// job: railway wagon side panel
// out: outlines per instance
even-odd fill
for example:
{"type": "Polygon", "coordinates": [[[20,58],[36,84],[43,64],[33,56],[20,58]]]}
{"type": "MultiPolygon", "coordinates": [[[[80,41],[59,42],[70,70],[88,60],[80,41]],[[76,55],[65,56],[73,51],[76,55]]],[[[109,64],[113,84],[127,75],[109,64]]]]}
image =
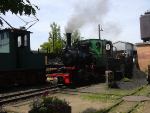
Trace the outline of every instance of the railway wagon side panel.
{"type": "Polygon", "coordinates": [[[17,68],[16,67],[16,62],[13,55],[5,53],[0,53],[0,70],[13,69],[17,68]]]}
{"type": "Polygon", "coordinates": [[[25,30],[15,29],[3,29],[5,30],[0,30],[0,86],[12,84],[32,84],[40,82],[45,82],[46,78],[45,76],[45,72],[44,55],[40,54],[34,54],[30,49],[30,32],[25,30]]]}
{"type": "Polygon", "coordinates": [[[20,67],[23,68],[31,68],[35,69],[40,68],[44,68],[45,66],[45,58],[44,54],[36,53],[32,53],[30,50],[29,52],[22,49],[19,51],[19,57],[20,55],[19,59],[20,67]]]}

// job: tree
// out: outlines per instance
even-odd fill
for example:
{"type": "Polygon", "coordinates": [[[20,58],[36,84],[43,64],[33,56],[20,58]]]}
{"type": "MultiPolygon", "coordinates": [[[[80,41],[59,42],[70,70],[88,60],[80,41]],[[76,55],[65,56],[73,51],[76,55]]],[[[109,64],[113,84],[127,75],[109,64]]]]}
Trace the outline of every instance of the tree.
{"type": "Polygon", "coordinates": [[[72,43],[75,43],[81,40],[82,38],[80,32],[77,30],[75,30],[72,34],[72,43]]]}
{"type": "Polygon", "coordinates": [[[40,47],[41,47],[41,50],[45,50],[43,51],[48,50],[49,50],[50,53],[54,53],[59,54],[61,51],[63,47],[63,41],[61,37],[60,26],[59,26],[54,22],[50,25],[51,31],[50,30],[49,35],[48,42],[43,43],[40,47]]]}
{"type": "MultiPolygon", "coordinates": [[[[5,15],[7,11],[8,12],[9,11],[13,13],[11,14],[17,14],[24,15],[22,14],[27,15],[32,15],[30,14],[35,15],[36,13],[36,9],[39,9],[36,5],[32,4],[31,3],[29,0],[0,0],[0,16],[1,14],[5,15]]],[[[0,18],[0,22],[1,26],[3,24],[2,20],[3,20],[1,16],[0,18]]]]}

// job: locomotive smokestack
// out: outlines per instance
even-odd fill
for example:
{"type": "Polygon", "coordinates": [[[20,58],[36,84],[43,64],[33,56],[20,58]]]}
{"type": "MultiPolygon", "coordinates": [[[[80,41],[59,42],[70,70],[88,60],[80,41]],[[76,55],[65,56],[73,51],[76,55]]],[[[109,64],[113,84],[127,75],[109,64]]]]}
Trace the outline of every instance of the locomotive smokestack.
{"type": "Polygon", "coordinates": [[[67,41],[67,43],[66,47],[69,48],[71,47],[71,33],[66,33],[67,41]]]}

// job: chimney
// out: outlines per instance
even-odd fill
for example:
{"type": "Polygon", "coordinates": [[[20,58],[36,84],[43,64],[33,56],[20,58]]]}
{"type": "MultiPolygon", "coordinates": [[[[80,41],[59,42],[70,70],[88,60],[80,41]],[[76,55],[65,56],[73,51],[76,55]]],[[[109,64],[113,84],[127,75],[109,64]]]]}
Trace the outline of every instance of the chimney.
{"type": "Polygon", "coordinates": [[[66,33],[67,41],[66,47],[69,48],[71,47],[71,33],[66,33]]]}

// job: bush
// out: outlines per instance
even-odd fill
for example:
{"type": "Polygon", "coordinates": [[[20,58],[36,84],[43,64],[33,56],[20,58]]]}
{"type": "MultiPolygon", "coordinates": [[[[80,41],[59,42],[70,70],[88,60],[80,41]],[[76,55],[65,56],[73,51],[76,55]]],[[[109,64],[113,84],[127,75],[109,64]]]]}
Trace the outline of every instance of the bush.
{"type": "Polygon", "coordinates": [[[93,108],[89,108],[85,110],[81,113],[96,113],[97,111],[97,110],[93,108]]]}
{"type": "Polygon", "coordinates": [[[33,102],[32,107],[32,109],[28,112],[31,113],[71,113],[71,108],[68,103],[69,102],[64,101],[66,100],[61,100],[55,97],[45,97],[40,100],[37,100],[33,102]]]}

